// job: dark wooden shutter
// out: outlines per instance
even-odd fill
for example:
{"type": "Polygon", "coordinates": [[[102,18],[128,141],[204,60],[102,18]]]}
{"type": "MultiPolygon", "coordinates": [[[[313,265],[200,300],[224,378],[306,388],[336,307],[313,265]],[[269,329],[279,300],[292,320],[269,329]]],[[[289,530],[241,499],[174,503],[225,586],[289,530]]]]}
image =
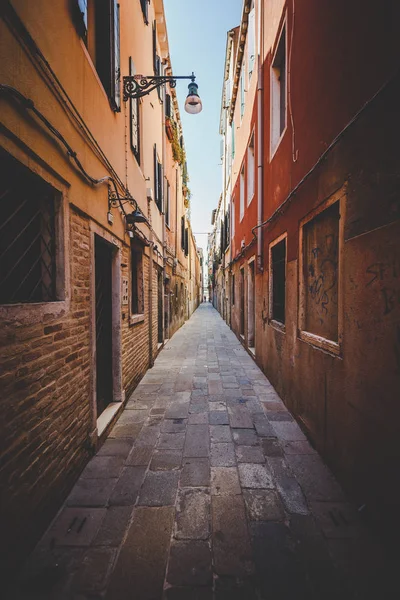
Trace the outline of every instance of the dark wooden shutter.
{"type": "Polygon", "coordinates": [[[149,0],[140,0],[141,7],[145,24],[147,25],[149,24],[148,17],[148,8],[149,0]]]}
{"type": "Polygon", "coordinates": [[[171,98],[170,94],[167,93],[165,96],[165,116],[169,118],[171,118],[171,98]]]}
{"type": "MultiPolygon", "coordinates": [[[[130,99],[130,140],[131,148],[135,156],[138,163],[140,164],[140,112],[139,114],[140,107],[140,103],[139,99],[130,99]]],[[[134,75],[134,67],[132,57],[129,57],[129,74],[130,76],[134,75]]]]}
{"type": "Polygon", "coordinates": [[[155,19],[153,22],[153,32],[152,30],[153,38],[153,64],[154,74],[157,75],[157,46],[156,42],[157,38],[156,23],[155,19]]]}
{"type": "Polygon", "coordinates": [[[111,16],[110,20],[111,34],[110,38],[111,40],[111,58],[110,62],[111,66],[111,80],[110,99],[112,107],[115,111],[120,111],[121,107],[121,100],[120,81],[121,77],[120,70],[120,20],[119,15],[120,7],[115,0],[111,0],[111,16]]]}
{"type": "Polygon", "coordinates": [[[183,215],[181,218],[181,247],[183,251],[185,248],[185,218],[183,215]]]}
{"type": "Polygon", "coordinates": [[[188,255],[189,241],[188,228],[186,228],[185,231],[185,238],[184,251],[186,256],[188,255]]]}
{"type": "Polygon", "coordinates": [[[158,184],[157,205],[160,211],[161,213],[163,209],[163,167],[161,163],[157,162],[158,176],[158,184]]]}
{"type": "Polygon", "coordinates": [[[157,156],[157,147],[155,143],[154,146],[154,195],[154,199],[157,205],[158,205],[158,200],[159,180],[158,159],[157,156]]]}
{"type": "Polygon", "coordinates": [[[87,0],[74,0],[72,7],[73,17],[77,27],[79,35],[84,38],[85,42],[86,42],[87,31],[88,23],[87,4],[87,0]]]}

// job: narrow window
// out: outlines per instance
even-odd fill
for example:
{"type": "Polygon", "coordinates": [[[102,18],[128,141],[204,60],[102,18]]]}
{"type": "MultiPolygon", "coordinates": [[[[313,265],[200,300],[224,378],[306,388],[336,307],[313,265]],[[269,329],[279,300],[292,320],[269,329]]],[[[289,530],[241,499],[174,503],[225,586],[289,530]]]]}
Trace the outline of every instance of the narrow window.
{"type": "Polygon", "coordinates": [[[245,107],[245,65],[244,61],[243,61],[241,69],[240,82],[240,111],[241,119],[243,118],[245,107]]]}
{"type": "Polygon", "coordinates": [[[58,245],[56,225],[57,192],[51,186],[10,157],[1,154],[0,159],[4,168],[0,184],[0,192],[2,215],[0,226],[0,304],[51,302],[58,300],[56,285],[56,250],[58,245]]]}
{"type": "Polygon", "coordinates": [[[339,201],[327,208],[303,226],[303,301],[304,317],[302,326],[305,331],[334,342],[338,342],[338,295],[339,291],[338,282],[339,242],[339,201]]]}
{"type": "Polygon", "coordinates": [[[185,248],[185,218],[183,215],[181,218],[181,247],[183,251],[185,248]]]}
{"type": "Polygon", "coordinates": [[[171,102],[171,95],[167,93],[166,92],[165,99],[165,115],[167,118],[171,118],[172,117],[171,102]]]}
{"type": "Polygon", "coordinates": [[[144,314],[144,301],[143,278],[143,263],[142,258],[143,256],[142,249],[132,244],[131,249],[131,310],[132,314],[144,314]]]}
{"type": "Polygon", "coordinates": [[[162,165],[158,159],[157,147],[154,143],[154,194],[155,202],[160,212],[162,212],[163,196],[163,172],[162,165]]]}
{"type": "Polygon", "coordinates": [[[286,125],[286,82],[287,78],[286,65],[286,26],[284,26],[281,34],[273,62],[271,68],[271,150],[274,152],[278,144],[286,125]]]}
{"type": "Polygon", "coordinates": [[[165,212],[165,221],[167,226],[171,225],[170,224],[170,185],[168,181],[167,180],[166,193],[165,212]]]}
{"type": "Polygon", "coordinates": [[[251,137],[250,142],[248,148],[248,153],[247,176],[247,204],[249,204],[253,198],[255,190],[255,157],[254,136],[254,132],[251,137]]]}
{"type": "Polygon", "coordinates": [[[242,220],[244,215],[245,199],[245,167],[243,164],[240,174],[240,220],[242,220]]]}
{"type": "Polygon", "coordinates": [[[186,228],[185,231],[185,235],[184,250],[185,256],[188,256],[189,250],[189,239],[188,228],[186,228]]]}
{"type": "Polygon", "coordinates": [[[251,8],[249,15],[248,26],[248,39],[247,43],[248,57],[248,63],[249,79],[251,78],[254,67],[256,50],[255,47],[255,15],[254,0],[253,0],[251,8]]]}
{"type": "Polygon", "coordinates": [[[233,240],[235,233],[235,198],[232,198],[231,205],[231,237],[233,240]]]}
{"type": "MultiPolygon", "coordinates": [[[[139,111],[140,107],[140,103],[139,99],[130,99],[130,142],[132,151],[138,163],[140,164],[140,116],[139,111]]],[[[131,76],[135,74],[134,64],[132,59],[130,56],[129,61],[129,73],[131,76]]]]}
{"type": "Polygon", "coordinates": [[[231,291],[232,305],[235,305],[235,276],[233,273],[232,278],[232,287],[231,291]]]}
{"type": "Polygon", "coordinates": [[[285,308],[286,286],[286,236],[285,238],[273,245],[271,249],[270,271],[272,296],[270,300],[271,304],[270,311],[270,317],[271,319],[283,324],[285,323],[285,308]]]}
{"type": "Polygon", "coordinates": [[[147,25],[149,24],[148,15],[148,10],[149,0],[140,0],[141,7],[145,24],[147,25]]]}

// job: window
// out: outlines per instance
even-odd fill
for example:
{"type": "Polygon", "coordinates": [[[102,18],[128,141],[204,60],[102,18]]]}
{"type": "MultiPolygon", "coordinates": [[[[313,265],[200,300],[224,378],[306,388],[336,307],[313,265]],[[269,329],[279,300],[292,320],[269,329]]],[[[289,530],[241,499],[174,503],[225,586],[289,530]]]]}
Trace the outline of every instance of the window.
{"type": "Polygon", "coordinates": [[[232,147],[231,145],[232,153],[232,159],[234,159],[235,155],[235,128],[234,121],[231,126],[231,141],[232,147]]]}
{"type": "Polygon", "coordinates": [[[162,212],[163,206],[163,170],[162,165],[158,159],[157,147],[155,143],[154,148],[154,194],[155,202],[160,212],[162,212]]]}
{"type": "Polygon", "coordinates": [[[231,293],[232,305],[235,305],[235,276],[233,273],[232,278],[232,286],[231,293]]]}
{"type": "Polygon", "coordinates": [[[271,68],[271,153],[275,151],[286,126],[286,83],[287,77],[286,54],[286,26],[284,26],[280,36],[279,42],[276,51],[271,68]]]}
{"type": "MultiPolygon", "coordinates": [[[[156,22],[154,19],[153,26],[153,63],[154,75],[159,76],[161,75],[161,59],[159,55],[157,53],[157,29],[156,22]]],[[[161,99],[161,86],[157,88],[157,92],[160,99],[161,99]]]]}
{"type": "Polygon", "coordinates": [[[285,309],[286,287],[286,236],[277,239],[270,247],[270,297],[269,302],[270,306],[269,313],[269,318],[282,324],[285,324],[285,309]]]}
{"type": "Polygon", "coordinates": [[[231,225],[231,237],[233,240],[235,233],[235,200],[236,199],[232,198],[231,205],[231,221],[230,219],[231,225]]]}
{"type": "Polygon", "coordinates": [[[132,315],[140,314],[144,314],[144,296],[143,273],[143,253],[141,247],[132,243],[131,248],[131,311],[132,315]]]}
{"type": "Polygon", "coordinates": [[[165,213],[165,221],[167,226],[171,225],[170,224],[170,186],[168,181],[167,180],[166,193],[165,213]]]}
{"type": "Polygon", "coordinates": [[[189,239],[188,228],[186,228],[185,231],[184,246],[184,250],[185,256],[188,256],[189,250],[189,239]]]}
{"type": "Polygon", "coordinates": [[[340,217],[339,202],[335,202],[304,224],[302,228],[302,258],[301,329],[305,332],[332,342],[338,344],[339,336],[338,296],[339,292],[338,282],[339,268],[339,223],[340,217]]]}
{"type": "Polygon", "coordinates": [[[181,246],[182,250],[185,250],[185,218],[183,215],[181,218],[181,246]]]}
{"type": "Polygon", "coordinates": [[[109,98],[111,107],[116,112],[120,111],[120,27],[119,4],[114,0],[74,0],[76,22],[79,33],[84,40],[99,77],[109,98]]]}
{"type": "Polygon", "coordinates": [[[247,49],[248,51],[248,64],[249,78],[250,80],[253,70],[254,70],[255,56],[256,51],[255,46],[255,13],[254,2],[253,0],[251,9],[249,14],[248,27],[247,49]]]}
{"type": "Polygon", "coordinates": [[[57,286],[57,248],[61,245],[57,231],[58,192],[42,179],[21,165],[16,160],[2,153],[0,157],[3,166],[0,184],[0,192],[2,215],[0,226],[0,303],[4,304],[53,302],[59,300],[57,286]]]}
{"type": "Polygon", "coordinates": [[[245,197],[245,167],[243,164],[240,174],[240,220],[242,220],[244,215],[245,197]]]}
{"type": "Polygon", "coordinates": [[[245,65],[244,61],[243,61],[241,69],[240,82],[240,113],[241,119],[243,118],[245,107],[245,65]]]}
{"type": "Polygon", "coordinates": [[[147,25],[149,24],[148,15],[148,10],[149,0],[140,0],[141,7],[145,24],[147,25]]]}
{"type": "MultiPolygon", "coordinates": [[[[132,151],[138,163],[140,164],[140,115],[139,111],[140,107],[140,99],[130,99],[130,143],[132,151]]],[[[129,73],[131,76],[135,74],[134,64],[132,59],[130,56],[129,61],[129,73]]]]}
{"type": "Polygon", "coordinates": [[[171,100],[171,95],[167,93],[165,95],[165,115],[167,118],[171,118],[172,117],[171,100]]]}
{"type": "Polygon", "coordinates": [[[253,198],[255,190],[255,159],[254,136],[254,132],[251,137],[250,142],[248,148],[247,179],[247,204],[249,204],[253,198]]]}

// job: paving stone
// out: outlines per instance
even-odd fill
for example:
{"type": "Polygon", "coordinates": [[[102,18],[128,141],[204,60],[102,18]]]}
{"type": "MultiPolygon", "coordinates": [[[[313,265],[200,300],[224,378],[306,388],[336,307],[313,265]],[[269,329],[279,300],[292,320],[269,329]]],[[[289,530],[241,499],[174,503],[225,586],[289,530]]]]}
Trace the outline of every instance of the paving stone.
{"type": "Polygon", "coordinates": [[[280,439],[286,441],[302,441],[306,440],[305,436],[302,432],[300,428],[297,423],[293,422],[272,422],[271,424],[276,436],[280,439]]]}
{"type": "Polygon", "coordinates": [[[188,425],[186,438],[183,455],[187,458],[189,457],[198,458],[209,457],[209,429],[207,425],[188,425]]]}
{"type": "Polygon", "coordinates": [[[300,484],[306,497],[311,500],[342,501],[344,498],[343,493],[340,487],[321,459],[316,453],[312,455],[288,455],[287,460],[289,465],[300,484]]]}
{"type": "Polygon", "coordinates": [[[259,440],[254,429],[232,429],[232,433],[235,444],[245,446],[256,446],[259,444],[259,440]]]}
{"type": "Polygon", "coordinates": [[[236,466],[236,461],[233,443],[211,443],[211,467],[236,466]]]}
{"type": "Polygon", "coordinates": [[[256,430],[258,436],[263,437],[276,437],[276,433],[272,426],[269,422],[265,415],[258,414],[254,414],[253,417],[254,426],[256,430]]]}
{"type": "Polygon", "coordinates": [[[165,415],[165,419],[187,418],[189,409],[189,402],[181,403],[175,402],[166,410],[165,415]]]}
{"type": "Polygon", "coordinates": [[[189,414],[197,414],[207,412],[209,407],[209,404],[207,400],[205,400],[201,402],[191,402],[189,406],[189,414]]]}
{"type": "Polygon", "coordinates": [[[210,425],[229,425],[229,420],[227,411],[225,409],[221,410],[211,410],[209,414],[209,421],[210,425]]]}
{"type": "Polygon", "coordinates": [[[213,467],[211,470],[211,491],[212,495],[220,495],[224,496],[241,494],[241,489],[237,469],[233,467],[213,467]]]}
{"type": "Polygon", "coordinates": [[[106,505],[117,482],[116,478],[112,479],[99,479],[93,480],[83,479],[79,479],[72,490],[66,501],[66,506],[97,506],[101,507],[106,505]]]}
{"type": "Polygon", "coordinates": [[[179,419],[166,419],[162,422],[161,427],[161,433],[178,433],[186,431],[187,420],[178,418],[179,419]]]}
{"type": "Polygon", "coordinates": [[[147,418],[148,414],[148,410],[132,410],[126,409],[128,410],[123,411],[118,420],[118,425],[126,425],[143,423],[147,418]]]}
{"type": "Polygon", "coordinates": [[[138,493],[142,484],[146,470],[145,467],[133,467],[125,467],[115,487],[110,499],[110,505],[126,506],[127,505],[134,505],[136,501],[138,493]]]}
{"type": "Polygon", "coordinates": [[[240,481],[243,488],[273,488],[274,486],[271,474],[265,465],[261,464],[240,463],[238,466],[240,481]]]}
{"type": "Polygon", "coordinates": [[[135,441],[135,447],[144,446],[151,447],[156,445],[160,432],[160,424],[156,423],[151,425],[147,421],[142,429],[139,435],[135,441]]]}
{"type": "Polygon", "coordinates": [[[158,450],[154,452],[150,467],[151,470],[156,471],[177,470],[180,468],[182,461],[182,450],[164,450],[158,450]]]}
{"type": "Polygon", "coordinates": [[[136,600],[158,599],[162,597],[165,571],[167,563],[170,542],[173,525],[174,507],[144,508],[139,508],[134,509],[134,518],[126,539],[123,545],[114,570],[106,598],[110,600],[132,600],[133,594],[136,600]]]}
{"type": "Polygon", "coordinates": [[[238,406],[230,406],[228,409],[230,424],[231,428],[244,428],[249,429],[253,428],[253,422],[250,413],[248,413],[246,409],[238,406]]]}
{"type": "Polygon", "coordinates": [[[120,425],[117,423],[113,428],[110,434],[110,438],[122,438],[129,439],[134,441],[138,436],[142,428],[143,423],[131,423],[120,425]]]}
{"type": "Polygon", "coordinates": [[[223,388],[221,382],[217,381],[209,381],[208,384],[208,393],[211,395],[220,394],[223,392],[223,388]]]}
{"type": "Polygon", "coordinates": [[[184,445],[185,441],[185,433],[183,432],[181,433],[171,433],[161,434],[158,441],[158,449],[182,449],[184,445]]]}
{"type": "Polygon", "coordinates": [[[167,580],[170,584],[182,586],[196,586],[212,585],[212,580],[211,550],[208,543],[200,541],[192,541],[188,542],[182,541],[173,541],[171,545],[167,576],[167,580]]]}
{"type": "Polygon", "coordinates": [[[74,579],[73,584],[74,589],[81,591],[96,592],[100,592],[104,590],[110,578],[116,554],[116,549],[103,547],[91,548],[86,552],[82,562],[81,567],[74,579]]]}
{"type": "Polygon", "coordinates": [[[272,400],[263,400],[261,401],[263,406],[267,413],[272,412],[279,412],[277,411],[287,412],[287,409],[283,402],[279,399],[279,398],[276,393],[275,395],[277,399],[276,400],[270,399],[272,400]]]}
{"type": "Polygon", "coordinates": [[[269,421],[282,422],[293,422],[294,420],[290,413],[287,411],[283,411],[273,412],[269,411],[268,414],[268,419],[269,421]]]}
{"type": "Polygon", "coordinates": [[[164,593],[165,594],[163,598],[166,600],[213,600],[213,591],[212,587],[189,587],[171,587],[166,589],[164,593]]]}
{"type": "Polygon", "coordinates": [[[305,574],[301,571],[295,551],[295,540],[291,537],[289,529],[282,523],[266,522],[252,522],[250,528],[254,552],[254,556],[260,588],[261,598],[270,598],[276,600],[287,600],[293,598],[297,600],[310,600],[312,591],[307,586],[305,574]]]}
{"type": "Polygon", "coordinates": [[[286,454],[315,454],[316,452],[308,441],[291,441],[283,443],[283,449],[286,454]]]}
{"type": "Polygon", "coordinates": [[[132,506],[112,506],[107,509],[105,517],[95,538],[93,545],[98,546],[119,546],[123,538],[129,524],[132,514],[132,506]]]}
{"type": "Polygon", "coordinates": [[[179,490],[177,498],[176,513],[175,539],[192,539],[203,540],[207,539],[209,535],[210,515],[210,496],[208,492],[201,489],[184,488],[179,490]]]}
{"type": "Polygon", "coordinates": [[[276,485],[286,509],[289,513],[293,513],[303,515],[307,515],[309,512],[305,498],[300,486],[294,477],[286,476],[276,479],[276,485]]]}
{"type": "Polygon", "coordinates": [[[256,446],[251,446],[239,445],[235,447],[236,455],[238,462],[243,463],[264,463],[265,461],[264,455],[260,447],[256,446]]]}
{"type": "Polygon", "coordinates": [[[199,413],[189,414],[188,423],[190,425],[199,425],[204,424],[204,425],[208,423],[208,412],[201,412],[199,413]]]}
{"type": "Polygon", "coordinates": [[[262,408],[261,404],[257,398],[249,397],[251,398],[248,398],[246,403],[246,407],[250,414],[254,415],[257,414],[264,414],[263,408],[262,408]]]}
{"type": "Polygon", "coordinates": [[[146,476],[145,480],[139,495],[138,505],[153,506],[169,506],[174,504],[175,500],[179,477],[179,472],[175,471],[155,472],[149,471],[146,476]]]}
{"type": "Polygon", "coordinates": [[[132,452],[131,452],[126,461],[126,466],[147,466],[151,459],[154,449],[153,447],[143,446],[138,446],[133,448],[132,452]]]}
{"type": "Polygon", "coordinates": [[[188,459],[184,459],[183,464],[183,468],[181,473],[180,484],[181,487],[192,487],[203,486],[208,487],[210,484],[210,463],[208,458],[190,458],[188,459]]]}
{"type": "Polygon", "coordinates": [[[324,535],[328,539],[336,539],[359,538],[363,537],[363,528],[357,511],[349,504],[345,502],[325,502],[311,502],[311,511],[324,535]]]}
{"type": "Polygon", "coordinates": [[[116,477],[118,477],[122,469],[124,458],[123,456],[95,456],[90,461],[80,476],[84,479],[106,479],[116,477]]]}
{"type": "MultiPolygon", "coordinates": [[[[208,396],[208,401],[211,403],[223,402],[224,403],[226,402],[226,398],[224,394],[213,394],[208,396]]],[[[215,410],[214,406],[210,408],[213,410],[215,410]]]]}
{"type": "Polygon", "coordinates": [[[214,565],[215,570],[218,575],[231,575],[237,577],[248,575],[253,572],[252,554],[248,530],[243,499],[241,496],[212,496],[212,519],[213,541],[214,565]]]}
{"type": "Polygon", "coordinates": [[[281,501],[275,491],[258,489],[248,489],[243,491],[243,494],[250,520],[255,521],[282,521],[285,515],[281,501]]]}
{"type": "Polygon", "coordinates": [[[256,584],[253,577],[240,578],[238,577],[217,577],[215,580],[215,600],[259,600],[260,598],[256,588],[256,584]]]}
{"type": "Polygon", "coordinates": [[[122,439],[116,439],[108,438],[104,443],[97,453],[97,456],[121,456],[125,458],[127,457],[132,448],[132,442],[122,439]]]}
{"type": "Polygon", "coordinates": [[[261,444],[262,442],[262,447],[264,455],[268,457],[283,457],[284,455],[282,448],[277,439],[271,438],[263,438],[261,444]]]}
{"type": "Polygon", "coordinates": [[[231,428],[227,425],[210,425],[210,438],[212,443],[225,442],[232,442],[231,428]]]}
{"type": "Polygon", "coordinates": [[[60,546],[89,546],[97,534],[104,519],[107,512],[107,508],[85,508],[65,507],[53,523],[45,536],[51,540],[51,545],[60,546]]]}

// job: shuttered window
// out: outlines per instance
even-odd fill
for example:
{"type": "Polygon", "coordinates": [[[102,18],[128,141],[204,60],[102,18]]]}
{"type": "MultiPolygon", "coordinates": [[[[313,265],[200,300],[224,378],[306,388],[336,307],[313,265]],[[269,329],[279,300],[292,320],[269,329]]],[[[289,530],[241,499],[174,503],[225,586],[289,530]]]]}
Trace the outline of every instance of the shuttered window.
{"type": "Polygon", "coordinates": [[[169,118],[171,118],[172,114],[171,107],[171,98],[170,94],[167,93],[165,96],[165,116],[169,118]]]}
{"type": "Polygon", "coordinates": [[[249,79],[250,79],[254,68],[255,58],[255,51],[256,53],[255,44],[255,15],[254,2],[253,6],[249,14],[248,31],[248,39],[247,43],[248,53],[248,61],[249,79]]]}
{"type": "Polygon", "coordinates": [[[147,25],[149,24],[148,15],[148,10],[149,0],[140,0],[141,7],[145,24],[147,25]]]}
{"type": "Polygon", "coordinates": [[[143,273],[143,253],[141,248],[133,244],[132,243],[131,250],[131,314],[144,314],[144,296],[143,273]]]}
{"type": "MultiPolygon", "coordinates": [[[[140,164],[140,103],[139,99],[130,99],[130,143],[132,151],[133,152],[138,163],[140,164]]],[[[131,56],[129,59],[129,75],[132,76],[136,73],[135,72],[133,61],[131,56]]]]}
{"type": "Polygon", "coordinates": [[[169,182],[167,182],[166,189],[166,193],[165,212],[165,221],[167,226],[171,225],[170,224],[170,186],[169,182]]]}
{"type": "Polygon", "coordinates": [[[111,40],[111,70],[112,68],[111,78],[110,101],[115,111],[120,111],[121,105],[121,95],[120,82],[121,78],[120,67],[120,7],[115,0],[112,0],[112,16],[111,29],[112,33],[111,40]]]}
{"type": "Polygon", "coordinates": [[[240,112],[241,118],[243,118],[245,107],[245,65],[243,60],[243,62],[241,71],[240,82],[240,112]]]}
{"type": "Polygon", "coordinates": [[[185,231],[185,243],[184,250],[185,256],[188,256],[189,244],[189,239],[188,228],[186,228],[185,231]]]}
{"type": "Polygon", "coordinates": [[[163,171],[162,164],[158,161],[157,147],[158,146],[154,145],[154,196],[155,202],[161,213],[163,206],[163,171]]]}
{"type": "Polygon", "coordinates": [[[181,218],[181,247],[183,251],[185,248],[185,218],[183,215],[181,218]]]}

